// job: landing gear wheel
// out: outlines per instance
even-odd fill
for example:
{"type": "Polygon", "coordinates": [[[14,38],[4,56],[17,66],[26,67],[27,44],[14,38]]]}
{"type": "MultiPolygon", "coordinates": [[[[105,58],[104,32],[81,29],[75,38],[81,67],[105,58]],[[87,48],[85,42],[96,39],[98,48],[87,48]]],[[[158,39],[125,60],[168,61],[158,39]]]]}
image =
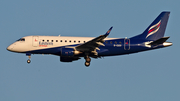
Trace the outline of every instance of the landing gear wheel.
{"type": "Polygon", "coordinates": [[[31,61],[29,58],[27,61],[28,65],[31,61]]]}
{"type": "Polygon", "coordinates": [[[88,55],[87,53],[85,57],[84,56],[85,61],[85,65],[86,67],[90,66],[91,59],[88,55]]]}
{"type": "Polygon", "coordinates": [[[87,67],[90,66],[90,62],[85,62],[85,66],[87,67]]]}
{"type": "Polygon", "coordinates": [[[85,61],[90,63],[91,62],[91,58],[87,57],[86,59],[87,60],[85,61]]]}
{"type": "Polygon", "coordinates": [[[27,55],[29,59],[27,61],[28,65],[31,61],[30,58],[31,58],[31,54],[26,53],[26,57],[27,55]]]}

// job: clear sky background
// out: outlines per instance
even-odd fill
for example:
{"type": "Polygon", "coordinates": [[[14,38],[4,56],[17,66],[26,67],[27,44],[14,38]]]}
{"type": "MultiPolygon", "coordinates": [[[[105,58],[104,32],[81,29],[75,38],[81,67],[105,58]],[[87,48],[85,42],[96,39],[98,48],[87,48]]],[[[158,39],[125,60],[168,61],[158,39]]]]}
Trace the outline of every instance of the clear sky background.
{"type": "Polygon", "coordinates": [[[180,59],[180,50],[179,41],[180,35],[179,31],[180,27],[180,0],[96,0],[0,0],[0,70],[0,101],[180,101],[180,67],[179,63],[180,59]],[[112,26],[114,27],[109,36],[118,38],[131,37],[143,32],[149,25],[162,11],[169,11],[171,12],[166,31],[165,36],[171,36],[168,41],[173,42],[173,46],[165,48],[128,55],[106,57],[103,59],[92,59],[90,67],[86,68],[84,65],[85,60],[83,59],[70,63],[61,63],[58,56],[48,55],[32,55],[31,61],[30,65],[26,62],[28,58],[25,54],[13,53],[6,50],[7,46],[11,44],[18,39],[22,37],[32,35],[69,36],[96,37],[104,33],[112,26]]]}

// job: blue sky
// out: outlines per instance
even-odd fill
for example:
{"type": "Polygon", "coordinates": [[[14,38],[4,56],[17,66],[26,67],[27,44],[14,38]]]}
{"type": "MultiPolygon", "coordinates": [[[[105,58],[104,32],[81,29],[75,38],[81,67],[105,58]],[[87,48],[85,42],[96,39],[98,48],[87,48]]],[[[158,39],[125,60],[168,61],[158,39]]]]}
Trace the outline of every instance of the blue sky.
{"type": "Polygon", "coordinates": [[[127,101],[178,101],[180,93],[180,67],[178,62],[180,57],[179,50],[179,35],[180,18],[179,7],[180,2],[177,0],[172,1],[156,0],[135,0],[128,0],[124,1],[116,0],[38,0],[0,0],[0,38],[1,45],[0,52],[0,101],[40,101],[56,101],[60,100],[65,101],[127,101]],[[134,54],[110,57],[106,57],[103,59],[92,59],[91,65],[88,69],[84,65],[84,59],[70,63],[61,63],[58,56],[48,55],[32,55],[31,64],[27,64],[26,62],[28,58],[25,54],[13,53],[6,50],[7,46],[9,45],[19,38],[30,35],[73,36],[96,37],[105,33],[112,25],[114,28],[108,37],[116,37],[121,38],[134,36],[143,32],[146,28],[162,11],[169,11],[171,12],[165,35],[166,36],[171,36],[168,41],[173,42],[173,46],[165,48],[134,54]]]}

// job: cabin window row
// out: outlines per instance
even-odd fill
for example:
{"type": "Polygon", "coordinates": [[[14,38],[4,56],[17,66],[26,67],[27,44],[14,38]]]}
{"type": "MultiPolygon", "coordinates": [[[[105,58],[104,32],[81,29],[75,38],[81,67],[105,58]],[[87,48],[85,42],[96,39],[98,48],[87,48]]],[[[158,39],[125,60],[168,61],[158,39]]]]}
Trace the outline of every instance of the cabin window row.
{"type": "MultiPolygon", "coordinates": [[[[78,42],[78,43],[83,42],[81,41],[74,41],[68,40],[70,41],[65,40],[64,41],[65,42],[71,42],[69,43],[73,42],[75,43],[78,42]]],[[[55,40],[47,40],[47,42],[54,42],[54,41],[55,40]]],[[[62,42],[64,42],[62,41],[64,40],[60,40],[59,42],[62,42]]],[[[46,40],[41,40],[44,42],[46,40]]],[[[55,41],[56,42],[57,42],[59,41],[58,40],[55,41]]],[[[85,43],[87,41],[83,41],[85,43]]]]}
{"type": "Polygon", "coordinates": [[[109,43],[112,44],[121,44],[121,42],[117,42],[116,40],[115,42],[109,41],[104,42],[107,44],[109,43]]]}
{"type": "MultiPolygon", "coordinates": [[[[121,44],[121,42],[114,41],[116,42],[109,41],[105,41],[106,44],[111,43],[109,44],[114,44],[112,43],[117,44],[121,44]]],[[[77,41],[73,40],[75,41],[68,40],[70,41],[65,40],[64,41],[65,42],[71,42],[69,43],[74,42],[74,43],[79,42],[77,43],[83,42],[81,41],[77,41]]],[[[62,42],[64,42],[62,41],[64,40],[60,40],[59,42],[62,42]]],[[[50,42],[50,40],[47,40],[47,42],[50,42]]],[[[51,42],[54,42],[54,40],[51,40],[51,42]]],[[[46,40],[41,40],[44,42],[46,40]]],[[[56,42],[57,42],[59,41],[57,39],[56,42]]],[[[83,41],[85,43],[87,41],[83,41]]]]}

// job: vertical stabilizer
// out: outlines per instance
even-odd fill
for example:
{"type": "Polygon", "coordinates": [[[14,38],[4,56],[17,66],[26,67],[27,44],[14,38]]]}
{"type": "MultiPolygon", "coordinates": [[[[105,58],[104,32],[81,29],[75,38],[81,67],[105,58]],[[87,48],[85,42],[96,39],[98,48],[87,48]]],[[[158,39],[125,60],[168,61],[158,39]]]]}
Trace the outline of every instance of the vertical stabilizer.
{"type": "Polygon", "coordinates": [[[151,23],[143,33],[134,37],[131,38],[135,38],[138,39],[151,40],[156,40],[162,38],[164,35],[168,20],[170,13],[171,12],[163,12],[151,23]]]}

